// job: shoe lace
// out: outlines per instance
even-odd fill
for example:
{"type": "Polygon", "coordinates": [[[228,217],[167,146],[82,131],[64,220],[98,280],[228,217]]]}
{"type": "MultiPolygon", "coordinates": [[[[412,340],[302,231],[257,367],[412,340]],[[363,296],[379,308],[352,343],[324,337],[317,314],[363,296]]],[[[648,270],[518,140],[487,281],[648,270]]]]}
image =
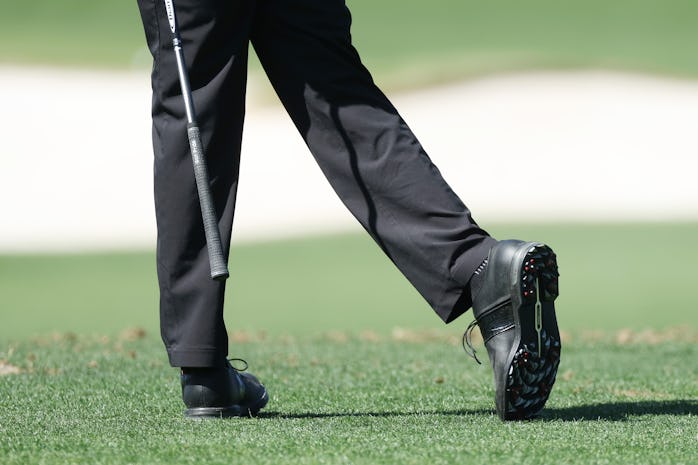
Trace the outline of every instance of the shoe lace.
{"type": "Polygon", "coordinates": [[[472,357],[478,364],[482,364],[476,355],[476,351],[472,344],[472,333],[474,329],[478,324],[477,320],[473,320],[466,329],[463,335],[462,341],[462,345],[464,350],[468,356],[472,357]]]}
{"type": "Polygon", "coordinates": [[[247,363],[244,359],[238,358],[232,358],[227,360],[231,367],[235,370],[239,372],[242,372],[247,370],[249,366],[248,361],[247,363]],[[241,368],[236,367],[233,363],[234,362],[240,362],[245,365],[241,368]]]}

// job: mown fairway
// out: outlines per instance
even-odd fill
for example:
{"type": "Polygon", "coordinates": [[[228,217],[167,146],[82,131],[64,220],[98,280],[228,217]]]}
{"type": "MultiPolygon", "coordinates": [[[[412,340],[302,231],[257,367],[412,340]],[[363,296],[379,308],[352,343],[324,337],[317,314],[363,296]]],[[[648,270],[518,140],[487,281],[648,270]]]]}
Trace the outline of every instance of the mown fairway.
{"type": "Polygon", "coordinates": [[[166,366],[158,340],[131,332],[115,338],[59,337],[21,342],[0,355],[23,373],[0,377],[0,462],[6,465],[33,463],[52,464],[426,464],[551,464],[693,464],[697,453],[696,426],[698,418],[696,355],[696,334],[663,335],[649,344],[646,340],[620,343],[581,338],[566,345],[555,391],[541,420],[505,425],[494,415],[489,369],[466,358],[453,336],[414,332],[381,339],[369,334],[351,336],[337,334],[304,338],[275,338],[236,343],[236,355],[247,358],[271,391],[271,402],[259,418],[200,422],[182,419],[176,371],[166,366]]]}
{"type": "Polygon", "coordinates": [[[157,335],[156,296],[152,254],[0,257],[0,292],[3,318],[0,334],[0,463],[92,464],[267,463],[362,463],[515,463],[692,464],[698,451],[696,428],[698,417],[698,334],[692,289],[698,250],[691,245],[698,233],[698,224],[618,225],[496,226],[489,230],[499,237],[536,237],[551,243],[559,253],[562,277],[558,313],[566,342],[556,387],[542,420],[505,425],[494,416],[490,369],[476,364],[460,349],[460,335],[470,315],[445,328],[366,237],[350,235],[238,246],[231,259],[233,273],[227,317],[231,331],[232,356],[245,358],[267,385],[273,398],[261,418],[206,422],[182,420],[176,370],[168,366],[157,335]]]}
{"type": "MultiPolygon", "coordinates": [[[[347,0],[354,17],[353,37],[365,61],[381,81],[391,85],[410,85],[507,70],[571,67],[595,67],[667,73],[688,76],[698,76],[698,62],[690,55],[690,45],[698,41],[698,32],[694,21],[698,14],[698,2],[691,0],[583,0],[564,1],[546,0],[485,2],[476,0],[433,0],[429,2],[394,0],[347,0]]],[[[78,0],[15,2],[4,0],[0,17],[0,62],[58,64],[127,68],[132,66],[145,67],[148,62],[136,1],[78,0]]]]}

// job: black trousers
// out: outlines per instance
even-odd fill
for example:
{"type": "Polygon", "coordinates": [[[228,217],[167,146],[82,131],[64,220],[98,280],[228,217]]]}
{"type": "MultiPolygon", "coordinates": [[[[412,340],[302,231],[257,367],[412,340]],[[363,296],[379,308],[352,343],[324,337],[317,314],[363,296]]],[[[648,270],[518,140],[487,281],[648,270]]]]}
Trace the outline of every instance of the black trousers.
{"type": "MultiPolygon", "coordinates": [[[[468,284],[475,268],[484,260],[494,240],[474,222],[468,209],[452,191],[394,107],[373,82],[350,41],[351,16],[343,0],[175,0],[207,160],[224,248],[228,254],[235,206],[245,102],[248,46],[251,42],[277,94],[333,188],[350,211],[444,321],[451,321],[470,307],[468,284]]],[[[162,0],[138,0],[148,45],[155,61],[152,74],[155,199],[158,232],[157,267],[160,290],[161,332],[172,366],[214,366],[226,358],[228,339],[222,315],[225,285],[209,279],[208,258],[186,133],[186,123],[168,22],[162,0]]]]}

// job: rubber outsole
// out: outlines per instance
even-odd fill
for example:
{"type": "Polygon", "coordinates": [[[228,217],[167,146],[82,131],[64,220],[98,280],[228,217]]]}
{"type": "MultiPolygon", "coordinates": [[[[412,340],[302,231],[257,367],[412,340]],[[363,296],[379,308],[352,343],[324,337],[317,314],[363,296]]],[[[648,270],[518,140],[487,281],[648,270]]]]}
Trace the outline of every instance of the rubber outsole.
{"type": "Polygon", "coordinates": [[[256,416],[263,407],[268,403],[269,397],[266,389],[260,398],[252,405],[234,405],[226,407],[200,407],[187,409],[183,412],[185,417],[191,419],[214,419],[240,417],[251,417],[256,416]]]}
{"type": "Polygon", "coordinates": [[[520,262],[521,266],[513,280],[512,297],[515,325],[519,333],[509,354],[506,387],[502,391],[503,398],[498,401],[499,415],[506,420],[517,420],[534,418],[540,413],[548,399],[555,380],[560,361],[561,342],[555,314],[554,303],[559,294],[558,271],[556,256],[550,247],[537,243],[529,246],[520,262]]]}

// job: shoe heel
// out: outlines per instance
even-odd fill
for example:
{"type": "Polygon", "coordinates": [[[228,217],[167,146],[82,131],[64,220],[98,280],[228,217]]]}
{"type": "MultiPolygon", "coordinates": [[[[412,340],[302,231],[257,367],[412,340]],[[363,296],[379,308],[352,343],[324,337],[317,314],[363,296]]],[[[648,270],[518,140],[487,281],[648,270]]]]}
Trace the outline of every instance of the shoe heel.
{"type": "Polygon", "coordinates": [[[556,255],[550,247],[541,244],[533,247],[528,251],[524,259],[521,271],[521,293],[523,302],[528,303],[535,303],[537,299],[537,293],[540,292],[540,301],[550,302],[554,301],[559,295],[559,284],[558,279],[559,275],[556,255]]]}
{"type": "Polygon", "coordinates": [[[189,408],[184,411],[185,418],[194,419],[204,419],[227,418],[233,417],[246,416],[246,412],[243,412],[240,406],[232,406],[230,407],[207,407],[189,408]]]}

